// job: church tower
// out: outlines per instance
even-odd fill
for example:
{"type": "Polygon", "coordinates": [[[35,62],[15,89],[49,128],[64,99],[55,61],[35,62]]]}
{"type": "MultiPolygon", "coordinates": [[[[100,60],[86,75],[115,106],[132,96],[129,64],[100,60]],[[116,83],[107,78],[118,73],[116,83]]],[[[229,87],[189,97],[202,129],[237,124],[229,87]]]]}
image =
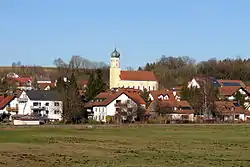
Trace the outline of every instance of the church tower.
{"type": "Polygon", "coordinates": [[[120,54],[116,49],[115,47],[115,49],[111,54],[110,72],[110,89],[114,88],[118,88],[120,80],[120,54]]]}

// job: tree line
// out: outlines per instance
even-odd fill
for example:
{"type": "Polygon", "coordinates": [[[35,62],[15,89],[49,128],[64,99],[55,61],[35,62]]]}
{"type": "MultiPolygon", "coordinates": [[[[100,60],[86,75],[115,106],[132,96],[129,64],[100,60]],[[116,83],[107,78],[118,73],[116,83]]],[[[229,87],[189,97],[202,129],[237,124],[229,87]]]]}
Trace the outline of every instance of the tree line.
{"type": "Polygon", "coordinates": [[[211,60],[203,61],[198,63],[193,59],[189,57],[174,57],[170,56],[170,57],[163,56],[157,61],[152,63],[148,63],[143,67],[139,67],[138,71],[139,70],[147,70],[155,72],[159,80],[161,88],[165,88],[172,87],[185,84],[189,81],[194,77],[199,76],[207,76],[214,77],[218,79],[232,79],[237,80],[250,81],[250,59],[244,59],[238,58],[232,59],[228,58],[223,60],[209,59],[211,60]]]}

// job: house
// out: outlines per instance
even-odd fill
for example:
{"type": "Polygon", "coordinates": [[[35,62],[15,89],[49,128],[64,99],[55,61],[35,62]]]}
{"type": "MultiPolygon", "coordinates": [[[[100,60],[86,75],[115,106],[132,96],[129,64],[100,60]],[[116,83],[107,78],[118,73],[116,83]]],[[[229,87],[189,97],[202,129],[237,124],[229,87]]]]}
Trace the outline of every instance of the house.
{"type": "Polygon", "coordinates": [[[189,80],[187,87],[190,88],[202,88],[200,87],[206,83],[210,83],[214,85],[215,87],[219,87],[220,86],[217,80],[213,77],[194,77],[190,82],[189,80]]]}
{"type": "Polygon", "coordinates": [[[229,87],[227,86],[234,87],[245,87],[246,85],[240,80],[225,80],[219,79],[219,80],[213,77],[195,77],[189,82],[188,83],[187,87],[190,88],[192,87],[199,88],[203,85],[205,84],[203,83],[209,83],[213,84],[216,88],[223,87],[229,87]]]}
{"type": "Polygon", "coordinates": [[[238,120],[245,121],[247,117],[247,111],[241,106],[236,102],[228,101],[216,101],[215,104],[215,111],[216,111],[218,115],[220,115],[221,120],[226,121],[234,120],[238,120]]]}
{"type": "Polygon", "coordinates": [[[234,96],[238,90],[239,91],[242,93],[244,93],[244,88],[240,86],[221,86],[223,87],[219,87],[218,89],[219,93],[218,91],[220,99],[233,100],[235,99],[234,96]]]}
{"type": "Polygon", "coordinates": [[[32,90],[28,91],[23,91],[17,99],[18,103],[18,114],[21,115],[35,115],[50,120],[55,120],[59,121],[62,120],[63,107],[63,103],[59,94],[55,91],[47,90],[49,91],[41,90],[32,90]]]}
{"type": "Polygon", "coordinates": [[[152,101],[157,100],[175,100],[180,101],[180,96],[179,92],[175,91],[177,90],[171,90],[166,89],[162,90],[150,91],[149,95],[149,99],[152,101]]]}
{"type": "Polygon", "coordinates": [[[37,83],[39,89],[42,90],[50,90],[50,89],[55,87],[55,83],[51,82],[52,83],[37,83]]]}
{"type": "Polygon", "coordinates": [[[26,76],[28,77],[21,77],[15,78],[15,80],[17,84],[17,88],[21,90],[31,90],[33,89],[32,84],[32,77],[26,76]]]}
{"type": "MultiPolygon", "coordinates": [[[[85,105],[85,108],[91,113],[94,120],[99,121],[106,122],[106,116],[111,116],[113,119],[118,113],[123,112],[127,113],[129,112],[133,112],[135,111],[139,108],[137,107],[141,107],[145,108],[145,102],[140,96],[138,93],[132,92],[122,91],[116,90],[114,91],[102,92],[98,95],[95,98],[95,99],[89,102],[85,105]]],[[[127,117],[123,117],[124,121],[127,117]]]]}
{"type": "Polygon", "coordinates": [[[49,77],[45,76],[40,76],[37,80],[37,82],[38,84],[45,83],[49,84],[52,83],[51,79],[49,77]]]}
{"type": "Polygon", "coordinates": [[[0,96],[0,114],[6,113],[6,114],[10,113],[8,114],[14,115],[18,113],[18,104],[16,96],[12,95],[14,96],[6,95],[8,96],[0,96]]]}
{"type": "Polygon", "coordinates": [[[164,116],[168,116],[172,121],[175,120],[175,121],[178,120],[194,121],[194,116],[195,112],[191,106],[187,101],[181,101],[171,100],[165,101],[167,100],[162,100],[160,101],[155,101],[151,103],[149,109],[150,107],[151,112],[155,113],[156,115],[156,112],[163,114],[164,116]],[[159,109],[156,109],[157,108],[159,109]]]}
{"type": "Polygon", "coordinates": [[[153,90],[158,90],[158,82],[153,72],[149,71],[122,71],[120,68],[120,53],[115,49],[111,54],[110,76],[110,89],[117,88],[132,88],[142,90],[147,89],[148,91],[153,90]]]}

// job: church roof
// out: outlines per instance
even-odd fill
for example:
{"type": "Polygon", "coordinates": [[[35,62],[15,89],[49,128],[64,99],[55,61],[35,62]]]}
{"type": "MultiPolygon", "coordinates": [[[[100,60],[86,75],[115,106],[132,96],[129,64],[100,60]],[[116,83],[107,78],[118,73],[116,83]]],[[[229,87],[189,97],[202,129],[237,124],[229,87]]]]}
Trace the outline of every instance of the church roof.
{"type": "Polygon", "coordinates": [[[156,77],[153,72],[149,71],[121,71],[120,75],[120,79],[123,80],[138,81],[157,81],[156,77]]]}

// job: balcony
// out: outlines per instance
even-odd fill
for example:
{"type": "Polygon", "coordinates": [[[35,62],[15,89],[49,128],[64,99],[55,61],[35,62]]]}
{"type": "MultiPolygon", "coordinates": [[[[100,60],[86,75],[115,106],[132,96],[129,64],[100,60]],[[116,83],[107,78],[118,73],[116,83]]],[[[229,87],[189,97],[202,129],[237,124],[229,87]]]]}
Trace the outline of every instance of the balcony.
{"type": "Polygon", "coordinates": [[[17,101],[20,102],[27,102],[28,100],[28,98],[17,98],[17,101]]]}
{"type": "Polygon", "coordinates": [[[31,106],[31,110],[46,110],[46,107],[42,106],[31,106]]]}
{"type": "Polygon", "coordinates": [[[5,109],[9,112],[18,112],[18,107],[8,107],[5,109]]]}

